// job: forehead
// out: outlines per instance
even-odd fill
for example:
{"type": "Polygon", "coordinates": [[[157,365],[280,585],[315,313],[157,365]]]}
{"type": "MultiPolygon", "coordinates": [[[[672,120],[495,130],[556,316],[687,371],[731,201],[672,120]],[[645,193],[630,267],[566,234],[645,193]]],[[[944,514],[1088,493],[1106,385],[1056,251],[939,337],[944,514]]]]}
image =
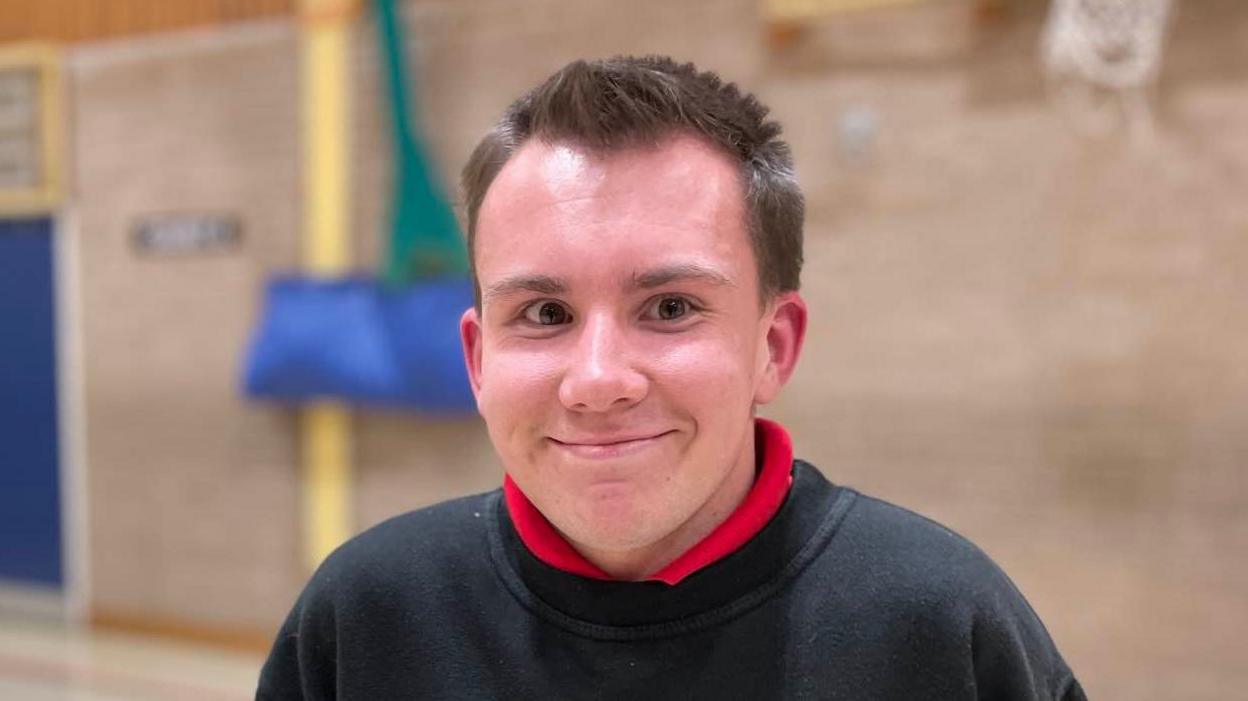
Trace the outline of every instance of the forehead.
{"type": "Polygon", "coordinates": [[[565,276],[637,275],[639,267],[677,263],[714,264],[730,277],[753,276],[753,254],[746,231],[743,189],[737,165],[713,146],[693,136],[677,135],[656,145],[601,154],[573,144],[532,140],[521,147],[501,170],[485,196],[478,216],[475,246],[476,272],[483,285],[501,275],[520,273],[544,274],[556,267],[565,276]]]}

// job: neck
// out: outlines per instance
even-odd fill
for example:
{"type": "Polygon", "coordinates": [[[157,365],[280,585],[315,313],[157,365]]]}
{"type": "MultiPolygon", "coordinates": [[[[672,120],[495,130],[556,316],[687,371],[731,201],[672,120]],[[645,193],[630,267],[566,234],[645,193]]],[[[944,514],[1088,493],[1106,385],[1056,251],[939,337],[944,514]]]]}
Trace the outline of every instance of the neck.
{"type": "Polygon", "coordinates": [[[641,547],[625,550],[604,550],[584,545],[571,539],[566,539],[584,558],[614,579],[628,581],[640,581],[663,568],[705,538],[730,516],[741,504],[752,487],[756,474],[755,436],[752,430],[746,432],[746,439],[736,463],[709,499],[683,524],[663,539],[641,547]]]}

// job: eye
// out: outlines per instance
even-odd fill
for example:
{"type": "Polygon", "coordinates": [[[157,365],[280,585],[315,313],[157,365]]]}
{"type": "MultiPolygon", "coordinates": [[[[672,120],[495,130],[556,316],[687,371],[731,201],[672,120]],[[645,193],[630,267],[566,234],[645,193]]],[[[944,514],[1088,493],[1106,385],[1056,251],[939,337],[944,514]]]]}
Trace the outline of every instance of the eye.
{"type": "Polygon", "coordinates": [[[683,297],[671,296],[656,298],[651,304],[648,310],[649,315],[659,320],[668,321],[676,320],[688,314],[691,308],[690,302],[683,297]]]}
{"type": "Polygon", "coordinates": [[[523,314],[525,319],[535,324],[548,326],[570,323],[571,316],[565,307],[559,303],[551,301],[544,301],[535,303],[526,307],[523,314]]]}

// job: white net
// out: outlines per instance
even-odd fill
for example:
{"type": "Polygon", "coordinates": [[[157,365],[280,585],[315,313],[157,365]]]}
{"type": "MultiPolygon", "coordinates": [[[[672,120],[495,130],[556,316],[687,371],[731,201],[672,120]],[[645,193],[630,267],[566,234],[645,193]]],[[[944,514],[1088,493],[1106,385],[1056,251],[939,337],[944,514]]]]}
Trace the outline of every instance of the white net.
{"type": "Polygon", "coordinates": [[[1122,90],[1144,86],[1154,79],[1160,66],[1164,38],[1171,7],[1171,0],[1053,0],[1044,33],[1042,49],[1045,66],[1051,72],[1062,77],[1077,77],[1104,88],[1122,90]]]}
{"type": "Polygon", "coordinates": [[[1055,98],[1081,131],[1106,135],[1125,127],[1130,139],[1138,144],[1155,144],[1156,131],[1152,108],[1147,93],[1160,69],[1165,36],[1172,9],[1172,0],[1052,0],[1042,40],[1042,61],[1056,91],[1055,98]]]}

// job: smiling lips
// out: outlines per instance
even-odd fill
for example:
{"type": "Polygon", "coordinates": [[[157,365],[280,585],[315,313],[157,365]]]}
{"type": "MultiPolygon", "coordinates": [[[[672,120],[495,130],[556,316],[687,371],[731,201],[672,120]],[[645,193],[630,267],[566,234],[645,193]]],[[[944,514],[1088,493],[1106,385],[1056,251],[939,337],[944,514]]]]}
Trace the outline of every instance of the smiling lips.
{"type": "Polygon", "coordinates": [[[673,431],[667,431],[656,434],[620,436],[589,436],[566,440],[548,438],[556,447],[578,457],[588,459],[605,459],[626,456],[645,450],[673,431]]]}

